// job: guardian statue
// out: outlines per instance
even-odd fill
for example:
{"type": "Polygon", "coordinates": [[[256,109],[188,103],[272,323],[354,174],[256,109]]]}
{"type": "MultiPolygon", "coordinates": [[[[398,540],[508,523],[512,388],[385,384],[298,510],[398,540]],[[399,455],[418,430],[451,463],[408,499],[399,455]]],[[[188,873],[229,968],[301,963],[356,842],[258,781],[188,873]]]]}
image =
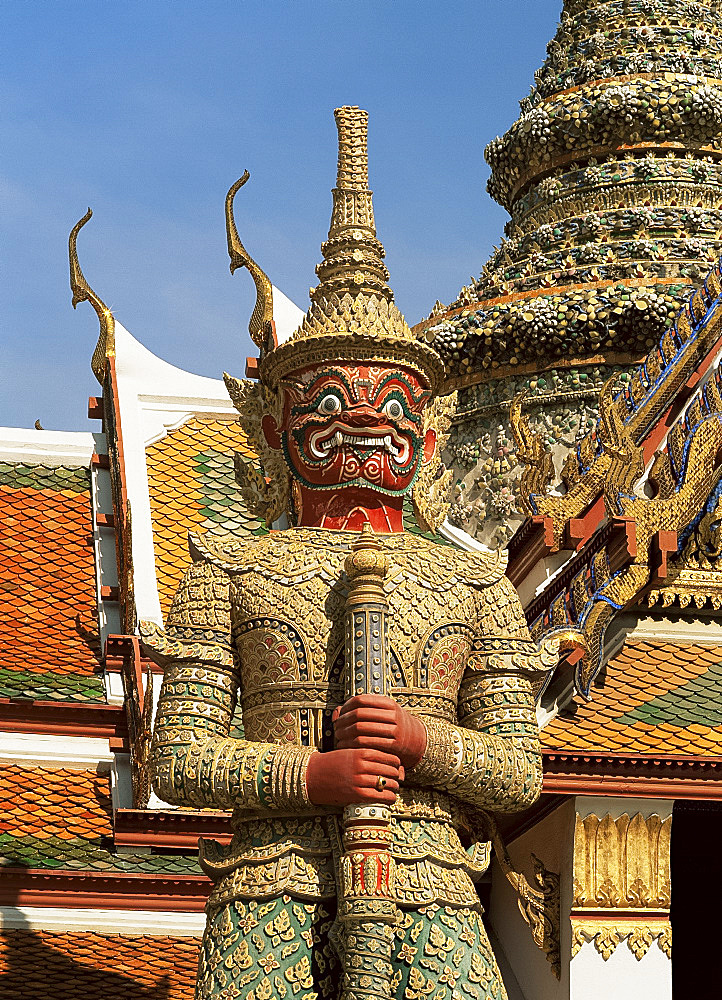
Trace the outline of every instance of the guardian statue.
{"type": "Polygon", "coordinates": [[[417,340],[395,305],[375,228],[366,154],[367,114],[350,106],[336,111],[340,153],[331,226],[310,308],[293,337],[277,344],[272,319],[270,282],[241,244],[233,219],[233,198],[246,176],[228,192],[227,223],[232,266],[248,266],[259,293],[250,328],[260,352],[257,381],[225,379],[258,456],[258,465],[238,468],[244,498],[271,529],[261,538],[210,535],[192,539],[193,562],[178,590],[164,630],[146,624],[145,645],[165,667],[152,749],[156,794],[180,806],[232,811],[233,840],[229,847],[202,841],[200,863],[213,882],[198,972],[196,1000],[391,1000],[479,1000],[506,996],[483,923],[476,883],[489,863],[488,843],[479,840],[479,810],[523,810],[539,796],[542,772],[533,694],[534,677],[549,666],[550,650],[533,644],[501,554],[456,549],[435,534],[445,518],[450,475],[441,470],[440,453],[454,402],[446,397],[443,361],[427,343],[417,340]]]}

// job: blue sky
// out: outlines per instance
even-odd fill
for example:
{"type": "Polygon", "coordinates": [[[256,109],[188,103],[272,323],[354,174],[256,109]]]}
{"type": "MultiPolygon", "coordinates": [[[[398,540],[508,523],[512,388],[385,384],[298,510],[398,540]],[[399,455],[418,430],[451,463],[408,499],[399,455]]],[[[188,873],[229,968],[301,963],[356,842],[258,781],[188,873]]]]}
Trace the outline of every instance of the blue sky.
{"type": "Polygon", "coordinates": [[[337,152],[333,107],[356,103],[370,112],[370,168],[378,233],[384,243],[397,303],[412,324],[427,314],[437,298],[449,302],[482,264],[501,234],[506,215],[485,193],[484,145],[514,121],[557,22],[562,0],[482,0],[446,3],[403,0],[237,0],[233,2],[2,0],[0,50],[0,339],[0,425],[31,426],[37,417],[47,429],[90,429],[85,400],[99,390],[88,364],[97,335],[97,321],[87,302],[72,312],[68,282],[67,237],[72,224],[92,205],[94,217],[79,237],[80,258],[88,280],[127,328],[153,352],[180,367],[217,378],[224,369],[240,375],[251,347],[246,328],[255,295],[245,270],[229,276],[223,217],[224,193],[246,167],[253,176],[235,201],[240,236],[274,283],[304,309],[329,221],[337,152]]]}

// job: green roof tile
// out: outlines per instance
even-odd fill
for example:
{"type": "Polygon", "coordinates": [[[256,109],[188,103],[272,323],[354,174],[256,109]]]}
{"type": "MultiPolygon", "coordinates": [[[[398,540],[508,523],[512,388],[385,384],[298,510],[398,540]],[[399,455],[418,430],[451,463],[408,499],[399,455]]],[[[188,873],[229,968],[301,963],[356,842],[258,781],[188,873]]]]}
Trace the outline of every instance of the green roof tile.
{"type": "Polygon", "coordinates": [[[669,724],[680,727],[690,726],[696,724],[712,727],[722,725],[722,662],[712,666],[703,674],[686,682],[677,688],[638,706],[632,711],[620,717],[617,721],[624,724],[632,724],[636,722],[650,723],[654,725],[669,724]]]}
{"type": "Polygon", "coordinates": [[[108,837],[98,840],[62,839],[58,837],[43,838],[28,836],[15,837],[5,833],[0,833],[0,866],[73,870],[82,871],[102,871],[171,874],[200,874],[196,853],[188,854],[119,854],[114,852],[108,837]]]}
{"type": "Polygon", "coordinates": [[[206,530],[221,526],[224,531],[237,531],[256,535],[265,534],[265,529],[259,520],[249,512],[242,498],[236,481],[233,454],[212,450],[195,455],[195,464],[196,482],[202,493],[204,505],[200,512],[205,519],[203,526],[206,530]]]}
{"type": "Polygon", "coordinates": [[[88,467],[77,467],[34,465],[19,463],[0,462],[0,485],[14,489],[34,488],[39,490],[70,491],[77,493],[88,493],[90,483],[88,467]]]}
{"type": "Polygon", "coordinates": [[[52,672],[40,673],[13,670],[6,668],[0,668],[0,697],[18,698],[27,700],[96,702],[105,703],[105,692],[101,675],[82,676],[74,675],[61,675],[52,672]]]}

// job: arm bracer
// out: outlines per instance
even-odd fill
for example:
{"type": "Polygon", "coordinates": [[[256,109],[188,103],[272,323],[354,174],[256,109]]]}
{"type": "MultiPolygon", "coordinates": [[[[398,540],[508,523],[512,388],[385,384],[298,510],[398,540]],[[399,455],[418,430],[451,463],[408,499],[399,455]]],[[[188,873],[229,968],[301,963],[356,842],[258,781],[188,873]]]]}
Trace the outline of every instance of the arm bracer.
{"type": "Polygon", "coordinates": [[[143,631],[144,646],[165,668],[156,718],[152,750],[153,782],[158,797],[173,804],[198,808],[296,810],[310,807],[306,786],[306,767],[313,748],[250,741],[229,736],[239,689],[239,670],[230,640],[229,584],[224,572],[206,563],[193,564],[180,586],[169,615],[167,632],[146,624],[143,631]]]}
{"type": "Polygon", "coordinates": [[[475,642],[461,685],[458,703],[458,725],[435,719],[422,719],[427,732],[427,745],[422,761],[410,772],[415,783],[440,788],[477,807],[508,811],[526,808],[537,799],[541,791],[542,771],[538,729],[535,712],[532,678],[556,662],[554,652],[546,644],[541,650],[529,638],[516,595],[505,586],[503,596],[518,614],[512,634],[484,636],[486,621],[480,621],[481,637],[475,642]]]}

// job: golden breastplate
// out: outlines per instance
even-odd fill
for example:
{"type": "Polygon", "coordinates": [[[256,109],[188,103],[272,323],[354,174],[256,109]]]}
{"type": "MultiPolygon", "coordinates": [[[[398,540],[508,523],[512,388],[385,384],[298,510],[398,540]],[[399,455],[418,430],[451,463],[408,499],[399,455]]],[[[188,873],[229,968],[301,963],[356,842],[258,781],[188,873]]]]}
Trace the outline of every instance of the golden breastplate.
{"type": "MultiPolygon", "coordinates": [[[[344,609],[347,588],[342,566],[354,536],[349,533],[296,528],[262,540],[253,560],[234,566],[229,559],[232,640],[238,655],[244,728],[246,739],[297,743],[327,748],[332,746],[331,714],[344,698],[344,609]]],[[[458,691],[477,629],[478,604],[472,587],[457,570],[459,553],[411,535],[379,536],[391,559],[386,588],[389,605],[390,660],[386,688],[398,702],[413,711],[455,721],[458,691]]]]}

